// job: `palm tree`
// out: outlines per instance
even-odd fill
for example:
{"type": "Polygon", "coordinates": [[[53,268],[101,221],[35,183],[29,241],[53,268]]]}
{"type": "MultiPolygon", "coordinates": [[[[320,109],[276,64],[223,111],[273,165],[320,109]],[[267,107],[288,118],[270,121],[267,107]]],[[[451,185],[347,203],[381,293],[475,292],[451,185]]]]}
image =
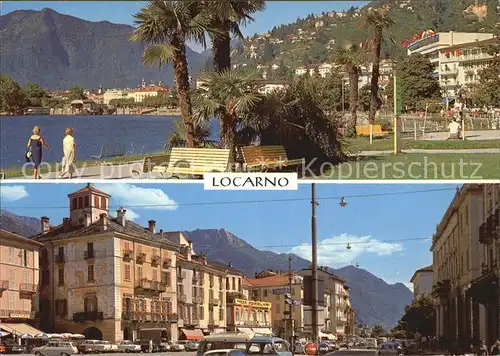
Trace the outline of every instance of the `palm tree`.
{"type": "MultiPolygon", "coordinates": [[[[173,130],[165,142],[164,147],[167,151],[175,147],[187,147],[187,141],[185,127],[182,120],[177,120],[173,122],[173,130]]],[[[210,139],[211,132],[209,123],[204,122],[199,124],[195,123],[193,125],[193,137],[194,147],[216,147],[217,143],[210,139]]]]}
{"type": "Polygon", "coordinates": [[[186,42],[189,40],[197,42],[206,47],[205,33],[209,28],[210,21],[202,11],[202,7],[198,1],[174,1],[152,0],[138,13],[134,15],[135,22],[138,26],[134,31],[131,37],[131,41],[138,41],[152,45],[143,53],[143,62],[148,65],[157,64],[161,67],[169,63],[173,64],[175,81],[177,89],[182,119],[185,127],[187,146],[194,147],[192,115],[193,110],[190,95],[190,87],[188,65],[186,57],[186,42]]]}
{"type": "Polygon", "coordinates": [[[349,77],[349,101],[350,119],[345,129],[345,136],[351,136],[355,134],[355,128],[357,121],[357,110],[359,103],[359,84],[360,66],[362,63],[362,56],[358,46],[351,43],[337,50],[333,59],[334,63],[343,66],[347,72],[349,77]]]}
{"type": "Polygon", "coordinates": [[[215,70],[219,72],[225,70],[230,69],[231,65],[230,57],[231,51],[231,34],[242,39],[244,39],[239,26],[255,20],[250,15],[254,12],[265,10],[265,1],[261,0],[238,0],[236,1],[209,1],[205,3],[207,16],[211,18],[210,30],[209,32],[212,42],[213,61],[215,66],[215,70]]]}
{"type": "Polygon", "coordinates": [[[388,15],[387,10],[381,9],[369,8],[364,21],[370,26],[374,28],[375,34],[371,42],[371,47],[373,51],[373,59],[371,83],[370,84],[371,96],[369,116],[370,125],[374,123],[377,109],[379,104],[378,95],[379,88],[378,84],[379,80],[379,72],[381,56],[381,45],[383,37],[383,30],[390,27],[393,23],[393,21],[388,15]]]}
{"type": "Polygon", "coordinates": [[[253,76],[245,75],[229,70],[222,70],[224,71],[209,74],[200,78],[201,85],[196,97],[196,101],[195,110],[193,116],[197,122],[207,121],[214,117],[219,117],[220,122],[221,142],[223,148],[227,148],[231,150],[230,156],[233,163],[236,158],[237,130],[238,123],[251,115],[253,110],[262,99],[262,97],[258,92],[258,88],[253,76]]]}

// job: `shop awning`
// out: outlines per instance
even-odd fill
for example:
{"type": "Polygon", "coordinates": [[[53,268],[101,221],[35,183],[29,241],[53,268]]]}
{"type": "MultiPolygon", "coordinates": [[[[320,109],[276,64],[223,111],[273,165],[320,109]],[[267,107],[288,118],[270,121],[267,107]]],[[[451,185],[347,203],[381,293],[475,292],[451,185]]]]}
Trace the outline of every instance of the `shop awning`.
{"type": "Polygon", "coordinates": [[[188,340],[202,340],[204,337],[204,335],[201,329],[187,330],[189,329],[181,329],[182,332],[185,336],[187,341],[188,340]]]}
{"type": "Polygon", "coordinates": [[[43,332],[25,323],[0,323],[0,329],[11,333],[15,335],[20,336],[25,334],[29,334],[36,335],[41,333],[43,332]]]}
{"type": "Polygon", "coordinates": [[[272,336],[273,334],[271,329],[269,328],[252,328],[253,332],[256,334],[264,336],[272,336]]]}

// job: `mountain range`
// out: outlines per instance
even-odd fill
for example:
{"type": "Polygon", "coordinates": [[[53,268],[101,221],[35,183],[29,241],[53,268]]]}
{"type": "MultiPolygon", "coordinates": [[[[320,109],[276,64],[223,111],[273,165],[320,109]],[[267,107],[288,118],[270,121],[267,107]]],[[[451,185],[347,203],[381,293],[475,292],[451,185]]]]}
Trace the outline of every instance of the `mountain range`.
{"type": "MultiPolygon", "coordinates": [[[[405,306],[411,304],[413,294],[403,283],[389,284],[364,269],[352,266],[347,266],[339,269],[330,269],[331,272],[345,279],[350,288],[352,304],[356,311],[356,318],[358,323],[373,326],[379,324],[389,329],[397,324],[404,312],[405,306]]],[[[209,259],[227,263],[231,262],[234,267],[244,272],[247,277],[252,277],[263,270],[285,271],[288,267],[288,254],[280,254],[270,251],[261,251],[225,229],[198,229],[191,231],[183,231],[187,238],[192,241],[195,251],[206,254],[209,259]]],[[[16,215],[5,211],[1,211],[0,218],[0,228],[9,231],[28,237],[40,232],[40,219],[16,215]]],[[[297,270],[310,267],[310,261],[293,254],[293,269],[297,270]]]]}
{"type": "MultiPolygon", "coordinates": [[[[136,88],[143,78],[147,81],[172,83],[172,66],[164,68],[148,67],[142,64],[142,54],[145,47],[142,43],[128,41],[134,27],[128,25],[116,24],[106,21],[92,22],[59,13],[47,8],[40,11],[24,10],[14,11],[0,17],[0,52],[2,56],[0,63],[0,72],[9,75],[22,85],[32,82],[51,89],[68,89],[76,84],[86,88],[96,88],[102,85],[106,88],[136,88]]],[[[207,58],[187,47],[187,56],[190,70],[195,72],[205,64],[207,58]]]]}
{"type": "MultiPolygon", "coordinates": [[[[141,57],[145,46],[140,43],[131,43],[128,39],[134,27],[127,25],[111,23],[107,21],[93,22],[62,14],[50,9],[40,11],[17,10],[0,17],[0,49],[2,56],[0,71],[12,77],[22,85],[33,82],[52,89],[67,89],[76,84],[89,88],[137,87],[143,77],[147,82],[163,80],[169,86],[172,82],[172,70],[170,66],[161,69],[143,66],[141,57]]],[[[374,0],[361,9],[353,8],[346,11],[307,15],[290,24],[278,24],[265,34],[256,34],[241,41],[233,40],[232,60],[235,65],[252,71],[258,66],[276,64],[284,68],[293,69],[301,65],[312,65],[331,60],[336,48],[346,41],[360,43],[371,37],[371,29],[363,21],[365,10],[370,7],[385,7],[395,23],[384,32],[383,57],[393,57],[406,52],[400,42],[422,30],[449,31],[490,32],[499,24],[500,6],[497,0],[374,0]]],[[[188,47],[187,56],[191,75],[195,76],[202,69],[207,67],[207,61],[211,56],[210,48],[199,54],[188,47]]]]}

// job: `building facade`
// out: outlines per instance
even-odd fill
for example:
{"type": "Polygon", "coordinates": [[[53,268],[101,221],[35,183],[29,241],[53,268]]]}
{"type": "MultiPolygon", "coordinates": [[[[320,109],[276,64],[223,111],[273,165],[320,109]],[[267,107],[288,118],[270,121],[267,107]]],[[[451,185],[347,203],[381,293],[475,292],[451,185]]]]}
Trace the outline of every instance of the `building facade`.
{"type": "Polygon", "coordinates": [[[265,336],[272,336],[271,327],[272,329],[272,304],[269,302],[254,301],[252,300],[235,298],[228,296],[227,313],[227,321],[228,331],[259,334],[265,336]]]}
{"type": "Polygon", "coordinates": [[[479,331],[480,317],[483,313],[480,306],[472,298],[470,292],[471,283],[481,274],[479,239],[479,228],[482,221],[483,211],[483,187],[476,184],[467,184],[458,189],[444,216],[438,225],[432,241],[431,251],[433,255],[433,273],[434,277],[432,294],[436,313],[436,336],[444,348],[455,343],[466,350],[470,345],[471,340],[480,340],[481,335],[479,331]]]}
{"type": "Polygon", "coordinates": [[[431,265],[419,269],[414,273],[410,281],[413,285],[414,299],[418,298],[425,295],[432,295],[432,290],[434,278],[433,269],[431,265]]]}
{"type": "Polygon", "coordinates": [[[455,98],[457,94],[457,89],[462,85],[477,83],[479,79],[478,71],[488,65],[488,63],[493,58],[485,52],[484,46],[491,42],[494,37],[493,33],[475,33],[457,32],[449,31],[451,32],[431,33],[427,36],[422,36],[416,40],[408,44],[407,49],[408,56],[414,53],[419,53],[425,56],[434,64],[435,70],[434,74],[438,78],[445,97],[451,100],[455,98]]]}
{"type": "Polygon", "coordinates": [[[483,216],[478,231],[479,236],[480,264],[480,269],[478,274],[471,283],[470,294],[475,302],[474,307],[479,315],[479,323],[473,323],[473,327],[474,331],[481,339],[486,341],[487,345],[492,345],[494,341],[500,338],[499,322],[500,318],[500,280],[500,184],[483,184],[483,216]]]}
{"type": "Polygon", "coordinates": [[[88,185],[84,188],[68,195],[70,216],[63,219],[62,224],[52,227],[47,217],[42,217],[42,233],[34,239],[44,244],[40,257],[41,275],[40,302],[40,325],[45,331],[80,333],[91,339],[104,339],[115,342],[123,340],[134,340],[146,334],[151,337],[150,331],[156,331],[154,337],[177,340],[177,307],[175,270],[176,266],[176,245],[156,233],[156,222],[150,221],[146,229],[126,219],[126,209],[118,209],[116,218],[109,218],[110,195],[88,185]]]}
{"type": "Polygon", "coordinates": [[[43,245],[35,241],[4,230],[0,230],[0,321],[7,323],[22,323],[32,321],[38,311],[38,300],[37,296],[39,283],[39,250],[43,245]]]}

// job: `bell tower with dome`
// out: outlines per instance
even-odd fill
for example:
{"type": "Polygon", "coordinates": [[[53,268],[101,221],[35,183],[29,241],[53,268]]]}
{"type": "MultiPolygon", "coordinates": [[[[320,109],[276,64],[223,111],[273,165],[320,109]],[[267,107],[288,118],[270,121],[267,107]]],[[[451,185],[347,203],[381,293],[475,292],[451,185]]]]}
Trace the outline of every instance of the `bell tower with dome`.
{"type": "Polygon", "coordinates": [[[90,184],[87,184],[87,186],[75,192],[68,194],[70,206],[70,217],[72,225],[90,225],[99,219],[101,214],[109,215],[109,209],[110,195],[97,189],[90,184]]]}

